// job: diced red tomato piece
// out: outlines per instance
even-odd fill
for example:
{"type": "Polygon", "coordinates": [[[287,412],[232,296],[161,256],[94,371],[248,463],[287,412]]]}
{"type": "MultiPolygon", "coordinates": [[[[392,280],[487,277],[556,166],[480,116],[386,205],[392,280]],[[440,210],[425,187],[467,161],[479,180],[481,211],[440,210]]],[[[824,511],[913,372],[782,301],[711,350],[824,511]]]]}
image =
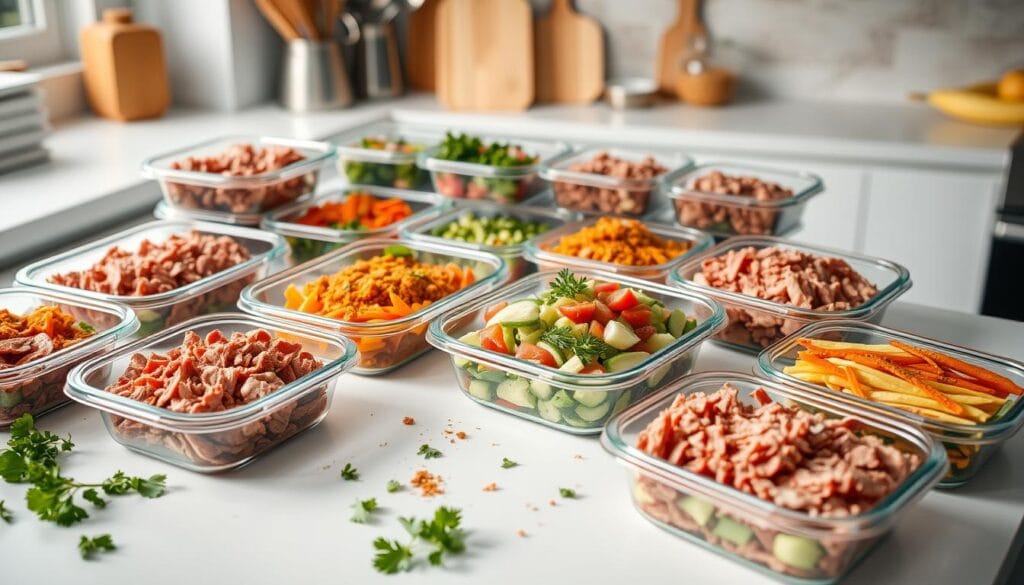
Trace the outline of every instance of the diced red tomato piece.
{"type": "Polygon", "coordinates": [[[613,311],[603,302],[598,300],[594,302],[595,308],[593,319],[604,325],[613,320],[615,316],[613,311]]]}
{"type": "Polygon", "coordinates": [[[589,329],[590,334],[603,340],[604,336],[605,328],[603,324],[597,320],[591,322],[589,329]]]}
{"type": "Polygon", "coordinates": [[[641,304],[621,312],[620,317],[634,328],[638,328],[650,325],[652,321],[652,312],[648,306],[641,304]]]}
{"type": "Polygon", "coordinates": [[[639,327],[634,329],[634,333],[642,340],[640,341],[645,341],[654,335],[656,331],[654,327],[650,325],[639,327]]]}
{"type": "Polygon", "coordinates": [[[532,343],[521,342],[516,352],[516,357],[524,360],[529,361],[550,367],[556,367],[557,363],[553,355],[546,350],[532,343]]]}
{"type": "Polygon", "coordinates": [[[521,410],[520,407],[510,402],[503,399],[497,398],[494,403],[506,409],[516,411],[521,410]]]}
{"type": "Polygon", "coordinates": [[[649,345],[646,340],[642,340],[633,346],[628,349],[628,351],[633,352],[640,352],[653,353],[649,345]]]}
{"type": "Polygon", "coordinates": [[[560,313],[567,318],[578,324],[590,322],[594,316],[596,308],[595,303],[591,302],[586,302],[572,305],[565,305],[558,308],[560,313]]]}
{"type": "Polygon", "coordinates": [[[502,301],[486,309],[483,316],[485,322],[488,321],[501,310],[508,306],[509,303],[506,301],[502,301]]]}
{"type": "Polygon", "coordinates": [[[637,306],[639,302],[632,290],[628,288],[624,288],[615,291],[609,294],[607,304],[614,311],[624,311],[637,306]]]}
{"type": "Polygon", "coordinates": [[[619,285],[613,282],[601,282],[594,285],[594,290],[596,294],[602,293],[606,293],[614,291],[618,289],[619,285]]]}
{"type": "Polygon", "coordinates": [[[505,344],[504,333],[501,326],[497,324],[480,330],[481,347],[488,350],[504,354],[508,354],[509,350],[505,344]]]}
{"type": "Polygon", "coordinates": [[[598,363],[594,362],[585,366],[579,373],[582,374],[598,374],[606,372],[605,368],[598,363]]]}

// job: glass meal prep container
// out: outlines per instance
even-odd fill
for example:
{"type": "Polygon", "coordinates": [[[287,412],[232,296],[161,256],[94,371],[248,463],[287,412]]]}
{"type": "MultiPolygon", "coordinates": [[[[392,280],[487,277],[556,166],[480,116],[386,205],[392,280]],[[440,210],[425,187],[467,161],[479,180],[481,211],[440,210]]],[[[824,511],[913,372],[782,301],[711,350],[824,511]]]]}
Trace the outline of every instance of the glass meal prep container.
{"type": "Polygon", "coordinates": [[[492,254],[424,242],[376,238],[357,241],[314,260],[259,281],[243,290],[238,304],[243,311],[270,319],[301,323],[316,328],[344,334],[355,342],[360,352],[360,360],[352,372],[364,375],[384,374],[404,365],[431,349],[425,340],[427,325],[446,310],[486,293],[505,282],[507,273],[504,261],[492,254]],[[359,260],[381,255],[387,248],[398,244],[410,249],[419,262],[437,264],[454,264],[473,269],[476,282],[402,318],[388,321],[366,322],[344,321],[285,308],[285,291],[291,283],[299,287],[322,276],[332,275],[359,260]]]}
{"type": "Polygon", "coordinates": [[[606,273],[575,270],[576,277],[613,282],[625,287],[630,287],[664,303],[667,309],[682,309],[688,317],[696,319],[696,327],[646,359],[625,369],[612,372],[580,374],[548,367],[474,346],[459,339],[483,326],[483,314],[488,308],[502,301],[513,302],[543,293],[558,275],[558,271],[544,271],[527,276],[492,293],[451,309],[430,325],[427,341],[450,355],[457,384],[467,397],[480,404],[553,428],[576,435],[597,435],[609,417],[654,390],[670,383],[693,369],[702,342],[724,326],[724,312],[718,303],[702,296],[639,280],[606,273]]]}
{"type": "Polygon", "coordinates": [[[300,264],[336,249],[355,240],[376,237],[395,237],[404,227],[417,225],[435,216],[448,206],[447,200],[434,194],[381,187],[359,185],[318,195],[313,198],[290,204],[264,214],[261,225],[262,229],[284,236],[290,247],[292,265],[300,264]],[[380,228],[371,229],[365,228],[354,229],[313,226],[296,223],[295,219],[311,208],[325,203],[343,201],[350,193],[364,192],[383,199],[397,198],[405,201],[413,211],[412,215],[402,220],[380,228]]]}
{"type": "Polygon", "coordinates": [[[897,522],[900,515],[933,487],[948,467],[943,449],[923,431],[912,425],[825,398],[818,393],[745,374],[730,372],[710,372],[684,377],[615,416],[608,423],[601,437],[602,446],[628,468],[629,493],[636,509],[644,518],[670,533],[753,570],[790,583],[809,584],[835,583],[845,576],[897,522]],[[862,432],[877,435],[889,444],[918,456],[921,464],[895,490],[870,509],[859,514],[840,517],[815,516],[805,512],[788,509],[645,453],[635,446],[640,432],[672,403],[677,394],[714,393],[726,382],[737,388],[740,402],[758,405],[752,393],[762,387],[773,401],[832,418],[851,418],[862,424],[862,432]]]}
{"type": "Polygon", "coordinates": [[[320,142],[255,136],[226,136],[148,159],[142,165],[143,175],[159,182],[166,202],[173,207],[234,214],[258,214],[311,194],[315,191],[321,166],[336,153],[332,145],[320,142]],[[255,174],[232,176],[224,174],[173,169],[172,164],[191,158],[215,157],[236,145],[249,145],[254,148],[271,147],[293,148],[305,158],[275,170],[255,174]]]}
{"type": "Polygon", "coordinates": [[[505,261],[509,275],[508,281],[514,281],[536,270],[534,264],[524,257],[524,251],[528,242],[504,245],[493,245],[449,239],[432,233],[435,229],[442,228],[470,214],[480,217],[492,218],[499,217],[511,217],[524,222],[542,223],[553,230],[578,216],[556,210],[531,207],[523,204],[512,207],[484,201],[466,201],[459,204],[425,223],[404,228],[401,233],[401,237],[412,241],[426,241],[455,247],[492,253],[500,257],[505,261]]]}
{"type": "Polygon", "coordinates": [[[648,230],[663,239],[687,243],[690,248],[679,256],[661,264],[649,266],[631,266],[577,257],[554,252],[550,249],[557,245],[561,238],[575,233],[596,223],[597,218],[583,221],[571,223],[541,235],[529,241],[525,249],[526,258],[537,265],[542,270],[564,267],[587,270],[600,270],[659,283],[665,283],[672,269],[684,262],[689,258],[711,247],[714,243],[710,235],[695,229],[644,222],[648,230]]]}
{"type": "Polygon", "coordinates": [[[639,217],[644,215],[659,203],[664,192],[675,179],[693,165],[693,160],[684,154],[655,150],[633,150],[604,147],[591,147],[570,152],[548,161],[540,169],[540,176],[551,183],[555,204],[563,208],[587,214],[612,215],[639,217]],[[636,164],[651,156],[658,164],[666,169],[664,173],[650,178],[627,178],[598,173],[572,170],[572,166],[590,161],[601,153],[606,153],[612,157],[636,164]]]}
{"type": "Polygon", "coordinates": [[[220,223],[250,227],[258,227],[262,216],[258,214],[236,214],[198,209],[184,209],[171,206],[163,199],[158,202],[153,211],[153,215],[156,219],[169,220],[198,221],[220,223]]]}
{"type": "Polygon", "coordinates": [[[546,160],[567,152],[568,148],[564,144],[505,138],[481,137],[485,144],[497,142],[518,146],[528,154],[538,157],[534,163],[512,166],[500,166],[447,160],[435,157],[439,149],[436,145],[418,155],[418,165],[430,172],[434,191],[444,196],[459,199],[486,199],[501,203],[516,203],[532,197],[545,188],[538,176],[539,169],[546,160]]]}
{"type": "Polygon", "coordinates": [[[222,224],[166,220],[145,223],[26,266],[19,271],[15,278],[17,284],[53,292],[60,292],[74,297],[119,303],[133,309],[141,324],[135,336],[143,337],[198,315],[233,309],[241,291],[245,286],[271,271],[287,252],[287,245],[281,236],[259,230],[222,224]],[[106,294],[50,283],[51,275],[87,269],[104,256],[110,248],[116,247],[135,252],[143,240],[162,242],[175,234],[183,234],[193,229],[205,234],[229,236],[250,251],[250,258],[225,270],[167,292],[143,296],[130,296],[106,294]]]}
{"type": "Polygon", "coordinates": [[[856,321],[824,321],[813,324],[767,349],[758,356],[758,364],[761,372],[784,383],[800,385],[828,400],[849,405],[921,427],[939,441],[946,450],[950,464],[950,470],[939,483],[939,487],[955,487],[965,484],[975,476],[992,454],[1024,424],[1024,400],[1019,396],[1010,395],[1011,401],[991,420],[974,425],[944,422],[802,380],[782,371],[784,367],[792,365],[800,348],[797,340],[802,337],[817,338],[832,341],[883,345],[896,341],[946,354],[960,360],[992,371],[1012,380],[1019,386],[1024,386],[1024,364],[1019,362],[904,332],[856,321]]]}
{"type": "Polygon", "coordinates": [[[825,188],[820,177],[811,173],[768,168],[752,165],[728,163],[705,163],[694,167],[672,179],[669,191],[678,224],[708,231],[717,237],[728,237],[736,235],[779,235],[790,233],[798,227],[807,202],[825,188]],[[752,176],[763,181],[774,183],[793,192],[791,196],[780,199],[760,201],[753,196],[725,194],[700,190],[695,187],[698,180],[716,171],[728,176],[752,176]]]}
{"type": "Polygon", "coordinates": [[[136,331],[139,322],[132,311],[123,305],[80,298],[71,295],[26,288],[0,288],[0,309],[19,315],[25,315],[42,306],[55,306],[93,329],[94,334],[65,347],[23,364],[0,369],[0,428],[5,428],[26,413],[36,417],[69,402],[63,391],[69,370],[86,359],[105,352],[136,331]]]}
{"type": "Polygon", "coordinates": [[[228,470],[245,465],[261,454],[319,423],[327,414],[337,377],[357,363],[357,353],[353,343],[342,336],[295,324],[274,322],[239,314],[214,314],[191,319],[150,337],[119,348],[110,354],[83,363],[70,373],[66,392],[73,400],[99,410],[105,426],[115,441],[136,452],[197,472],[210,473],[228,470]],[[181,344],[186,332],[194,332],[202,339],[216,329],[229,339],[234,332],[245,332],[261,328],[291,343],[296,343],[323,362],[323,366],[249,403],[222,411],[195,413],[174,411],[105,391],[126,371],[134,355],[164,354],[181,344]]]}
{"type": "Polygon", "coordinates": [[[336,146],[339,174],[352,184],[365,185],[427,191],[432,189],[429,172],[417,164],[417,157],[420,152],[436,144],[444,135],[443,130],[402,124],[391,121],[378,121],[352,128],[327,140],[336,146]],[[404,148],[384,149],[385,143],[403,144],[404,148]],[[367,140],[382,141],[377,148],[367,140]]]}
{"type": "Polygon", "coordinates": [[[670,279],[675,286],[712,297],[724,305],[730,323],[713,340],[738,350],[755,353],[808,324],[829,319],[851,319],[860,321],[879,322],[889,304],[912,287],[909,271],[902,266],[890,261],[808,244],[802,244],[771,236],[738,236],[729,239],[697,256],[693,256],[671,272],[670,279]],[[703,260],[752,246],[757,250],[769,247],[800,251],[818,256],[833,257],[844,260],[858,273],[874,284],[878,292],[868,301],[853,309],[831,311],[801,308],[736,292],[727,291],[693,282],[694,275],[701,272],[703,260]]]}

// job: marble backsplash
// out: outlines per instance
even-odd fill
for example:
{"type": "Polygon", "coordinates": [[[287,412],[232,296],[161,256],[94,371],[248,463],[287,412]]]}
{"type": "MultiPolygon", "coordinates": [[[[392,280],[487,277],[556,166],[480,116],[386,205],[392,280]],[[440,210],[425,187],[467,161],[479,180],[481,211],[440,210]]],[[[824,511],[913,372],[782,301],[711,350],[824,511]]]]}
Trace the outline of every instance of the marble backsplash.
{"type": "MultiPolygon", "coordinates": [[[[908,91],[960,85],[995,77],[1009,67],[1024,67],[1024,0],[704,0],[704,18],[713,38],[714,60],[742,73],[742,93],[809,99],[879,101],[903,101],[908,91]]],[[[672,0],[575,0],[576,9],[597,19],[606,31],[608,76],[653,75],[658,41],[663,30],[674,20],[678,3],[672,0]]],[[[531,0],[535,10],[545,11],[549,0],[531,0]]]]}

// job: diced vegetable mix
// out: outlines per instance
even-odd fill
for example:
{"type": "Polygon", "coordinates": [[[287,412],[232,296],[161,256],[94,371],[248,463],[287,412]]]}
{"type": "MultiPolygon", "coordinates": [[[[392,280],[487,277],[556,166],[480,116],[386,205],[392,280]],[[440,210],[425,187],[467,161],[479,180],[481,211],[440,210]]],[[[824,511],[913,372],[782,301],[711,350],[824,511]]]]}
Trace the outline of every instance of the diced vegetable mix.
{"type": "MultiPolygon", "coordinates": [[[[413,162],[387,163],[342,159],[341,165],[347,179],[354,184],[372,185],[408,189],[416,188],[428,184],[428,175],[413,162]]],[[[409,143],[403,139],[391,140],[382,136],[368,136],[361,139],[358,144],[360,148],[410,154],[423,150],[424,145],[409,143]]]]}
{"type": "MultiPolygon", "coordinates": [[[[783,372],[804,381],[880,403],[939,422],[972,425],[995,421],[1009,411],[1024,391],[1011,380],[993,372],[939,352],[895,341],[885,344],[862,344],[803,338],[797,341],[805,350],[798,352],[794,365],[783,368],[783,372]]],[[[956,481],[969,473],[973,461],[981,452],[981,446],[944,442],[951,465],[947,480],[956,481]]]]}
{"type": "MultiPolygon", "coordinates": [[[[342,200],[326,202],[309,208],[301,215],[289,221],[302,225],[331,228],[347,232],[358,232],[381,229],[410,217],[415,212],[407,201],[397,197],[385,198],[377,197],[367,191],[350,191],[342,200]]],[[[295,263],[300,263],[322,255],[347,243],[300,237],[289,237],[288,241],[292,251],[292,258],[295,263]]]]}
{"type": "MultiPolygon", "coordinates": [[[[436,151],[435,158],[444,160],[485,165],[501,168],[511,168],[530,165],[536,162],[538,157],[528,153],[517,145],[497,142],[486,144],[478,137],[463,134],[455,135],[448,132],[436,151]]],[[[528,189],[535,180],[535,176],[527,176],[514,178],[502,178],[475,176],[466,176],[445,172],[436,172],[434,178],[437,191],[449,197],[476,199],[490,199],[503,202],[521,201],[527,194],[528,189]]]]}
{"type": "Polygon", "coordinates": [[[521,244],[535,236],[550,230],[548,223],[524,221],[510,215],[499,215],[491,217],[468,212],[461,215],[458,219],[444,225],[436,227],[431,230],[431,235],[446,239],[490,246],[505,246],[521,244]]]}
{"type": "MultiPolygon", "coordinates": [[[[585,280],[564,269],[545,292],[537,297],[498,303],[484,311],[485,326],[460,337],[463,343],[538,364],[568,374],[597,374],[622,371],[634,368],[696,328],[697,322],[679,309],[669,309],[661,302],[636,289],[620,287],[617,283],[585,280]]],[[[665,380],[674,372],[687,372],[692,366],[692,358],[686,356],[656,370],[633,387],[622,390],[573,390],[495,370],[488,366],[459,358],[455,358],[463,390],[478,400],[496,404],[503,409],[538,417],[550,423],[583,429],[599,428],[604,420],[665,380]]]]}

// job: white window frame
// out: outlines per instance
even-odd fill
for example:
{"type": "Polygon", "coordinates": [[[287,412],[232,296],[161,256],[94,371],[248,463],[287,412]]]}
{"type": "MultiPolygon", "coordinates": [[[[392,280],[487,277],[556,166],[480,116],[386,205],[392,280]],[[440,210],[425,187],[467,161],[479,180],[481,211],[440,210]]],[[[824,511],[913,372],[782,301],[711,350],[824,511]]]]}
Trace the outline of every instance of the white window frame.
{"type": "Polygon", "coordinates": [[[32,16],[32,22],[0,29],[0,60],[23,59],[31,66],[49,65],[66,60],[68,56],[63,39],[58,11],[57,0],[20,0],[21,6],[29,8],[32,16]]]}

